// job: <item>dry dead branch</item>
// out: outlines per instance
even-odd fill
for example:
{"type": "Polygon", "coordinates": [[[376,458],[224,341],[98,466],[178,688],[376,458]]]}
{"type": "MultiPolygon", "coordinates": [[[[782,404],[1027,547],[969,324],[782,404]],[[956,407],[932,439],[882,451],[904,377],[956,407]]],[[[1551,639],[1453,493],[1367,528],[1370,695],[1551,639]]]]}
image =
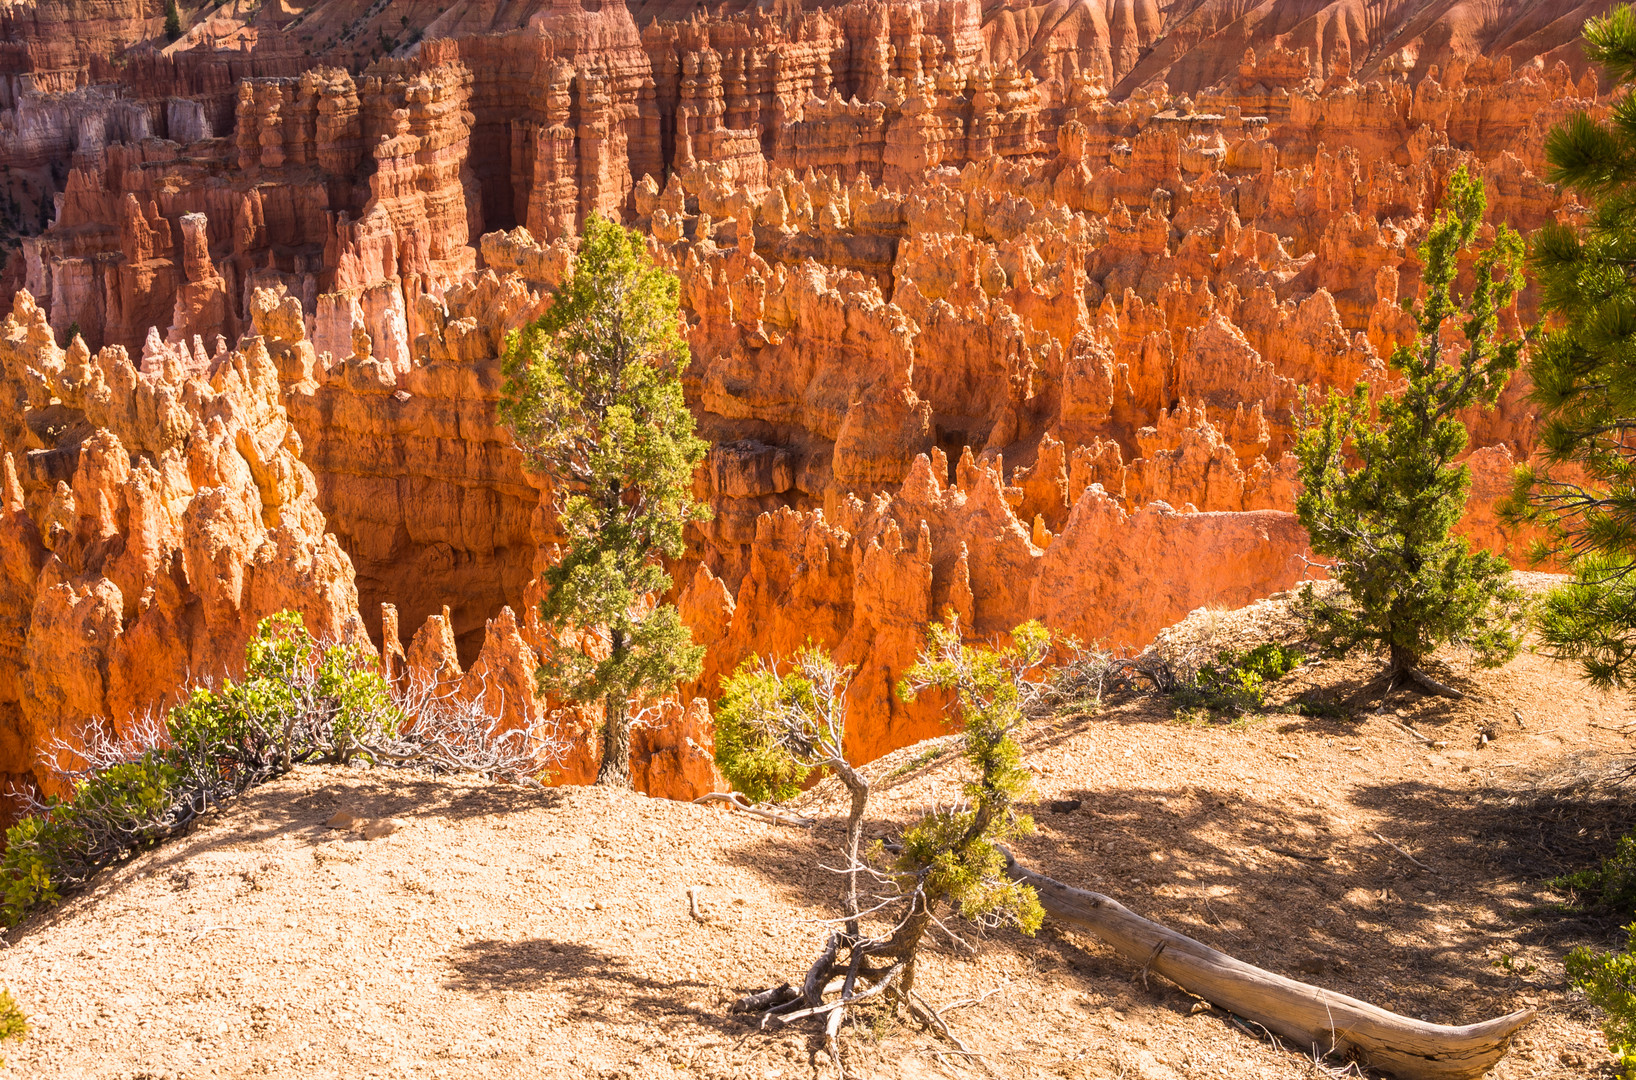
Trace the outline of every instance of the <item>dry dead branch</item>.
{"type": "Polygon", "coordinates": [[[816,824],[816,819],[805,817],[771,804],[764,803],[750,804],[739,792],[710,792],[693,800],[695,804],[706,804],[714,802],[721,802],[736,810],[754,815],[777,824],[805,828],[810,828],[816,824]]]}
{"type": "Polygon", "coordinates": [[[1397,852],[1414,865],[1436,875],[1437,872],[1427,865],[1419,861],[1403,848],[1376,832],[1371,835],[1397,852]]]}

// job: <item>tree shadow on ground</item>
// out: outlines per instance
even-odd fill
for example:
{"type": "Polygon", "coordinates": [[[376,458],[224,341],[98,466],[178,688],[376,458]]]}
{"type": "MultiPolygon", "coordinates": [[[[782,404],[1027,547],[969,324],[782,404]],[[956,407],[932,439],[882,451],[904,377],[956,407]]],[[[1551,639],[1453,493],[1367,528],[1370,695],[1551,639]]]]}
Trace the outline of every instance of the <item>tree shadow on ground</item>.
{"type": "Polygon", "coordinates": [[[628,961],[579,943],[536,938],[521,941],[479,940],[458,946],[450,959],[455,973],[444,983],[447,989],[474,994],[487,994],[500,989],[519,991],[548,991],[571,998],[579,1016],[632,1012],[655,1022],[684,1019],[721,1032],[741,1033],[745,1022],[714,1003],[715,983],[681,977],[656,979],[632,970],[628,961]],[[697,1000],[678,1003],[691,990],[697,1000]]]}
{"type": "Polygon", "coordinates": [[[1406,779],[1362,786],[1343,803],[1309,807],[1216,793],[1179,798],[1175,790],[1130,789],[1073,791],[1083,809],[1070,815],[1041,814],[1037,837],[1019,845],[1019,858],[1036,870],[1073,885],[1108,893],[1143,915],[1252,964],[1374,1002],[1399,1013],[1451,1023],[1474,1022],[1520,1007],[1522,995],[1556,985],[1558,978],[1508,960],[1529,945],[1556,955],[1579,943],[1609,944],[1614,927],[1608,918],[1553,911],[1544,881],[1577,866],[1594,865],[1636,821],[1636,807],[1593,793],[1566,791],[1479,794],[1406,779]],[[1351,808],[1378,813],[1382,823],[1334,837],[1329,812],[1351,808]]]}
{"type": "MultiPolygon", "coordinates": [[[[1526,996],[1560,988],[1560,971],[1542,971],[1528,959],[1555,958],[1578,943],[1609,945],[1621,920],[1554,910],[1546,880],[1606,857],[1636,822],[1636,806],[1585,787],[1471,790],[1415,780],[1387,780],[1354,788],[1339,800],[1313,805],[1212,790],[1132,787],[1066,790],[1059,797],[1079,800],[1080,809],[1064,814],[1037,807],[1037,833],[1016,843],[1017,857],[1031,868],[1069,884],[1109,894],[1135,911],[1248,963],[1369,1001],[1396,1012],[1446,1023],[1471,1023],[1521,1008],[1526,996]],[[1372,822],[1343,829],[1335,818],[1367,811],[1372,822]]],[[[841,835],[838,817],[807,833],[788,830],[735,848],[733,861],[764,876],[792,904],[836,910],[841,890],[839,876],[790,875],[780,869],[795,857],[835,866],[841,835]]],[[[1012,948],[1089,986],[1130,986],[1133,968],[1087,938],[1049,928],[1033,943],[1008,931],[986,935],[985,948],[1012,948]]],[[[889,838],[912,818],[911,807],[878,802],[866,832],[889,838]]],[[[1185,1012],[1192,1000],[1155,984],[1148,1001],[1185,1012]]],[[[960,950],[938,944],[934,951],[958,957],[960,950]]]]}
{"type": "Polygon", "coordinates": [[[71,894],[62,905],[39,912],[7,932],[12,943],[56,925],[83,902],[106,903],[139,876],[172,872],[200,854],[287,837],[313,847],[359,837],[357,833],[328,829],[325,824],[337,811],[346,810],[362,818],[436,819],[454,821],[557,806],[565,796],[561,789],[494,783],[456,787],[446,779],[408,771],[331,769],[323,782],[292,795],[292,786],[310,781],[312,773],[305,768],[251,789],[227,804],[247,826],[232,832],[210,832],[217,818],[214,812],[198,819],[187,832],[98,872],[86,888],[71,894]]]}

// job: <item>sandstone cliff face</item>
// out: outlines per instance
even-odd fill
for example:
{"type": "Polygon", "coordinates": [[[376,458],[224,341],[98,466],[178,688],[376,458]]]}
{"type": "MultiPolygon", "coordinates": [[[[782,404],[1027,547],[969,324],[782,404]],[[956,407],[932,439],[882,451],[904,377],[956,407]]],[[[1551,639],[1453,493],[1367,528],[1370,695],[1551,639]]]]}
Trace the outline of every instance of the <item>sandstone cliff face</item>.
{"type": "MultiPolygon", "coordinates": [[[[328,369],[306,335],[300,300],[272,289],[252,297],[252,327],[236,349],[205,358],[180,345],[158,344],[148,357],[154,370],[139,370],[118,345],[90,354],[79,338],[66,351],[57,346],[44,313],[25,290],[0,328],[0,430],[6,444],[0,512],[0,600],[8,617],[0,637],[0,748],[9,781],[62,793],[44,758],[76,744],[88,724],[123,728],[148,710],[165,708],[189,680],[235,674],[259,618],[294,609],[317,638],[367,643],[351,561],[319,510],[320,485],[302,459],[303,444],[288,406],[312,411],[325,386],[390,390],[391,368],[355,356],[328,369]]],[[[491,600],[499,612],[478,628],[476,661],[462,667],[447,608],[426,618],[404,650],[394,607],[375,628],[385,671],[404,687],[416,682],[480,700],[509,726],[548,720],[571,745],[555,772],[569,782],[586,782],[596,773],[592,723],[536,695],[533,676],[539,650],[550,646],[529,619],[520,624],[497,589],[468,602],[491,600]]],[[[635,758],[639,781],[655,794],[689,798],[714,787],[707,706],[661,708],[642,729],[635,758]]],[[[416,389],[454,383],[444,401],[493,402],[460,383],[457,330],[440,334],[434,350],[453,370],[417,367],[416,389]]],[[[470,304],[505,308],[491,275],[471,291],[470,304]]],[[[539,493],[517,482],[533,496],[521,516],[526,536],[539,493]]],[[[539,535],[528,550],[530,558],[548,539],[539,535]]],[[[411,506],[427,496],[407,492],[411,506]]]]}
{"type": "MultiPolygon", "coordinates": [[[[1582,212],[1541,179],[1544,131],[1599,92],[1569,41],[1595,5],[1503,3],[1408,13],[1371,5],[1263,5],[1238,16],[1217,4],[1032,6],[932,0],[685,13],[666,3],[408,6],[395,28],[378,9],[324,0],[300,12],[225,5],[172,47],[131,53],[121,75],[89,63],[64,94],[18,83],[0,93],[0,152],[23,240],[7,279],[30,290],[11,316],[0,442],[12,457],[1,529],[0,609],[25,629],[0,644],[0,768],[22,774],[57,722],[160,702],[176,671],[225,664],[265,603],[295,603],[317,625],[371,636],[394,678],[431,680],[465,696],[494,693],[518,722],[550,717],[575,739],[563,779],[593,775],[596,719],[538,696],[530,672],[552,643],[531,615],[558,537],[546,496],[494,419],[505,333],[539,314],[573,261],[573,236],[590,212],[623,217],[679,275],[693,359],[685,390],[712,451],[695,484],[714,511],[673,571],[676,599],[708,657],[700,680],[654,710],[636,740],[638,780],[650,791],[684,797],[714,785],[707,704],[736,663],[817,640],[854,665],[852,751],[867,759],[940,730],[941,716],[890,694],[932,621],[950,610],[985,637],[1034,617],[1083,639],[1136,647],[1196,606],[1245,603],[1304,574],[1291,449],[1301,387],[1392,387],[1387,358],[1414,328],[1398,301],[1418,291],[1417,251],[1449,170],[1464,163],[1484,177],[1493,215],[1524,229],[1582,212]],[[42,674],[43,657],[72,640],[74,660],[42,674]]],[[[1470,537],[1516,557],[1525,538],[1502,535],[1491,506],[1536,433],[1521,379],[1492,413],[1472,414],[1470,537]]]]}
{"type": "MultiPolygon", "coordinates": [[[[361,636],[352,568],[333,537],[325,536],[312,474],[299,461],[300,441],[282,405],[278,369],[261,335],[201,372],[184,349],[165,350],[153,372],[141,372],[117,345],[91,355],[79,339],[66,351],[56,345],[45,313],[22,291],[0,329],[0,427],[6,437],[0,531],[5,546],[4,629],[0,631],[0,740],[7,772],[53,791],[57,781],[38,761],[60,743],[72,747],[87,723],[122,725],[148,708],[163,707],[190,677],[218,676],[241,665],[244,646],[260,618],[286,608],[298,611],[314,634],[340,640],[361,636]]],[[[292,300],[262,312],[260,322],[300,326],[300,304],[292,300]]]]}

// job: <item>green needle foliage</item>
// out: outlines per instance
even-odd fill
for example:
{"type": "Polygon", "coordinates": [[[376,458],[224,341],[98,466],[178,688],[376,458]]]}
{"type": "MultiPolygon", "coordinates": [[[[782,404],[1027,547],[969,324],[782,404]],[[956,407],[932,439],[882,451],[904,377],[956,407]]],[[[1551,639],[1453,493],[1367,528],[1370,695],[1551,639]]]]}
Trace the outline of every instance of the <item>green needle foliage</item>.
{"type": "Polygon", "coordinates": [[[167,0],[165,11],[164,32],[167,40],[174,42],[182,35],[183,29],[181,24],[180,15],[176,0],[167,0]]]}
{"type": "Polygon", "coordinates": [[[1624,5],[1584,26],[1585,53],[1625,87],[1603,121],[1577,113],[1551,131],[1545,145],[1549,179],[1576,192],[1591,209],[1581,225],[1549,224],[1534,233],[1529,258],[1539,284],[1543,320],[1528,368],[1544,421],[1536,463],[1518,470],[1516,490],[1502,509],[1508,518],[1542,526],[1547,536],[1534,553],[1562,557],[1576,573],[1574,582],[1548,597],[1537,618],[1544,651],[1581,664],[1590,680],[1601,686],[1630,686],[1636,679],[1636,396],[1636,102],[1629,87],[1636,78],[1636,14],[1624,5]]]}
{"type": "Polygon", "coordinates": [[[1461,167],[1450,176],[1444,203],[1419,251],[1424,267],[1423,300],[1405,303],[1419,325],[1417,340],[1396,350],[1391,363],[1408,381],[1403,392],[1380,401],[1377,419],[1371,419],[1368,385],[1360,383],[1349,398],[1332,391],[1325,406],[1302,427],[1297,446],[1302,490],[1296,509],[1316,554],[1329,560],[1329,574],[1343,586],[1336,596],[1318,596],[1309,584],[1302,595],[1320,645],[1333,656],[1363,644],[1389,651],[1391,685],[1421,676],[1417,667],[1441,643],[1464,643],[1488,666],[1514,657],[1520,643],[1518,621],[1522,600],[1504,560],[1488,552],[1472,552],[1464,539],[1453,535],[1470,487],[1469,469],[1455,461],[1469,438],[1458,413],[1473,406],[1492,406],[1519,364],[1522,339],[1502,335],[1497,322],[1522,285],[1522,240],[1509,226],[1499,226],[1493,242],[1472,259],[1474,284],[1469,295],[1455,294],[1460,257],[1473,246],[1487,206],[1482,181],[1461,167]]]}
{"type": "Polygon", "coordinates": [[[708,513],[692,496],[692,476],[707,450],[685,405],[680,378],[689,356],[680,332],[679,281],[649,261],[642,236],[594,215],[587,220],[573,270],[544,316],[514,334],[508,343],[500,414],[532,468],[550,477],[558,520],[568,540],[559,562],[546,572],[539,616],[560,642],[536,673],[541,690],[604,708],[604,750],[597,782],[629,787],[630,709],[698,675],[703,657],[674,606],[660,599],[672,584],[661,560],[682,555],[684,526],[708,513]]]}
{"type": "Polygon", "coordinates": [[[932,812],[905,833],[897,870],[917,882],[931,906],[946,901],[965,918],[991,923],[1012,923],[1031,936],[1039,927],[1044,914],[1032,889],[1005,877],[1005,856],[999,845],[1009,838],[1032,832],[1032,820],[1014,807],[1031,789],[1030,775],[1021,760],[1021,749],[1014,736],[1026,721],[1029,706],[1044,688],[1028,679],[1046,661],[1051,641],[1049,630],[1032,621],[1015,628],[1006,646],[974,647],[962,644],[957,619],[931,626],[927,645],[899,688],[906,701],[929,688],[952,693],[951,709],[963,724],[965,757],[976,775],[966,784],[964,804],[932,812]]]}

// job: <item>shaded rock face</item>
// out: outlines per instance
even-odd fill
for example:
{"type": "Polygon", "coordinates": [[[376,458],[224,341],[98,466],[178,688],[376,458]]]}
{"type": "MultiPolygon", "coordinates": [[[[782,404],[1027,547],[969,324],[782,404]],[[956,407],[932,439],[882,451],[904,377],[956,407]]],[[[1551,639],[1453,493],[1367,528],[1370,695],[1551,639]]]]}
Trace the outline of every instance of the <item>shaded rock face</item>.
{"type": "MultiPolygon", "coordinates": [[[[902,705],[891,693],[933,620],[952,610],[985,638],[1034,617],[1085,640],[1136,646],[1199,605],[1246,603],[1306,574],[1291,450],[1302,388],[1393,387],[1386,359],[1414,330],[1399,302],[1419,289],[1416,251],[1450,170],[1464,163],[1485,178],[1493,216],[1524,230],[1583,211],[1542,179],[1544,131],[1575,109],[1605,107],[1572,39],[1596,5],[1499,3],[1410,16],[1389,5],[1265,4],[1239,18],[1215,4],[993,8],[952,0],[761,8],[544,2],[383,11],[327,0],[299,12],[264,4],[251,24],[202,10],[174,46],[151,41],[163,16],[103,4],[71,49],[37,45],[80,4],[39,5],[0,45],[0,226],[21,241],[4,274],[16,297],[0,348],[0,449],[9,455],[0,525],[0,771],[45,781],[35,755],[85,721],[162,704],[184,675],[230,670],[258,616],[293,606],[322,634],[369,636],[393,677],[495,701],[510,723],[552,722],[572,738],[563,780],[594,776],[598,719],[538,695],[531,672],[554,643],[532,616],[559,537],[545,490],[495,420],[506,334],[542,312],[574,260],[574,235],[591,212],[625,219],[679,277],[690,346],[687,399],[713,448],[694,483],[714,516],[691,532],[672,595],[708,656],[700,680],[647,712],[634,744],[638,784],[680,798],[711,788],[709,705],[723,676],[752,654],[784,654],[811,638],[853,665],[851,750],[865,760],[941,730],[936,704],[902,705]]],[[[1491,507],[1537,429],[1520,378],[1494,411],[1471,415],[1471,539],[1515,555],[1525,538],[1503,535],[1491,507]]],[[[1534,316],[1525,294],[1511,325],[1534,316]]]]}

